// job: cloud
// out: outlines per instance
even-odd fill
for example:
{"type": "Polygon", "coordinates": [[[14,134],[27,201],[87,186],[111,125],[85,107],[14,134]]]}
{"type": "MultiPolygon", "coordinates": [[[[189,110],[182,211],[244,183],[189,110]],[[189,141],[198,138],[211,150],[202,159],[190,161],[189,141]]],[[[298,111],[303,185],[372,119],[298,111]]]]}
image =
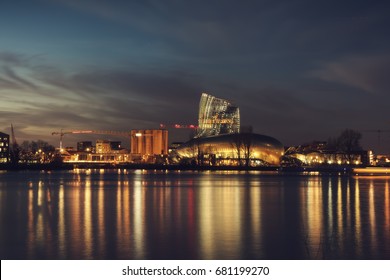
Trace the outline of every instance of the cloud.
{"type": "Polygon", "coordinates": [[[9,82],[9,84],[17,85],[21,87],[26,87],[32,89],[36,89],[37,87],[34,83],[25,78],[23,78],[20,76],[12,69],[10,67],[4,66],[3,69],[4,75],[5,73],[6,78],[3,78],[1,79],[9,82]]]}
{"type": "Polygon", "coordinates": [[[10,89],[14,90],[18,89],[20,90],[24,89],[33,91],[38,89],[39,87],[33,80],[29,75],[31,73],[36,62],[41,60],[38,55],[29,56],[13,52],[1,51],[0,54],[0,90],[10,89]]]}
{"type": "Polygon", "coordinates": [[[160,73],[122,69],[101,69],[87,67],[69,72],[53,65],[29,63],[23,66],[12,64],[5,65],[0,73],[0,91],[3,97],[3,101],[0,105],[0,115],[5,123],[11,123],[20,128],[22,134],[45,135],[50,138],[51,131],[61,129],[128,130],[138,128],[158,128],[160,123],[194,122],[197,112],[197,103],[202,89],[196,83],[202,79],[189,73],[180,71],[160,73]]]}
{"type": "Polygon", "coordinates": [[[221,5],[220,1],[195,1],[191,2],[175,1],[120,1],[113,2],[90,0],[54,0],[53,2],[76,11],[95,16],[99,19],[126,26],[127,33],[138,39],[143,38],[147,41],[163,47],[172,54],[186,58],[198,59],[206,57],[212,60],[222,58],[231,59],[231,56],[247,58],[249,54],[256,54],[260,50],[274,53],[275,46],[272,42],[278,43],[287,35],[287,41],[294,36],[289,27],[292,22],[288,12],[292,5],[287,0],[280,4],[271,4],[261,1],[250,1],[243,4],[235,1],[226,1],[221,5]]]}
{"type": "Polygon", "coordinates": [[[140,113],[141,108],[143,108],[143,117],[147,117],[146,114],[149,110],[149,115],[154,115],[158,112],[162,113],[161,117],[169,115],[174,107],[178,111],[183,110],[182,104],[192,103],[198,98],[201,88],[195,85],[196,81],[190,80],[195,77],[188,73],[157,73],[128,70],[108,69],[86,69],[70,75],[47,74],[38,76],[42,82],[49,86],[57,88],[58,91],[70,92],[77,96],[81,102],[87,102],[89,107],[94,106],[108,110],[123,112],[130,114],[135,111],[140,113]],[[133,111],[129,109],[135,106],[132,104],[137,104],[133,111]],[[125,103],[128,108],[122,108],[125,103]],[[158,108],[150,110],[154,106],[158,108]]]}
{"type": "Polygon", "coordinates": [[[0,51],[0,63],[4,65],[8,65],[19,66],[25,65],[28,60],[27,59],[24,55],[12,52],[0,51]]]}
{"type": "Polygon", "coordinates": [[[325,81],[336,83],[343,85],[349,86],[368,93],[379,96],[388,96],[388,91],[390,87],[390,81],[388,78],[388,74],[390,70],[390,55],[384,54],[386,55],[352,56],[345,57],[338,60],[325,63],[318,69],[312,72],[312,76],[317,77],[325,81]]]}

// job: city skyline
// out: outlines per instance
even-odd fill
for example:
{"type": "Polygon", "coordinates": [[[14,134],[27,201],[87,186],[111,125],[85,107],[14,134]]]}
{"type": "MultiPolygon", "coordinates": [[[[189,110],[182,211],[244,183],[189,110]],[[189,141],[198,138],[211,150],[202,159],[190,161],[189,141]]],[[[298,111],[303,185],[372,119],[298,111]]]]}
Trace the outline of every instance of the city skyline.
{"type": "MultiPolygon", "coordinates": [[[[379,153],[390,153],[390,133],[382,133],[380,140],[375,130],[390,130],[390,118],[387,113],[390,102],[389,83],[386,77],[390,63],[390,44],[387,13],[390,4],[383,1],[252,1],[245,2],[225,1],[223,6],[217,1],[164,1],[95,1],[35,0],[31,1],[9,1],[3,4],[0,13],[0,117],[0,131],[10,133],[9,127],[12,122],[19,141],[42,139],[58,147],[58,137],[50,135],[53,131],[79,129],[109,130],[156,129],[160,123],[197,123],[199,98],[203,91],[230,101],[240,107],[242,125],[253,125],[254,132],[272,136],[287,146],[334,137],[347,128],[358,130],[363,134],[362,144],[365,149],[373,148],[379,153]]],[[[73,143],[86,137],[76,138],[67,137],[64,143],[73,143]]],[[[175,131],[170,133],[175,141],[174,134],[189,135],[188,131],[175,131]]]]}

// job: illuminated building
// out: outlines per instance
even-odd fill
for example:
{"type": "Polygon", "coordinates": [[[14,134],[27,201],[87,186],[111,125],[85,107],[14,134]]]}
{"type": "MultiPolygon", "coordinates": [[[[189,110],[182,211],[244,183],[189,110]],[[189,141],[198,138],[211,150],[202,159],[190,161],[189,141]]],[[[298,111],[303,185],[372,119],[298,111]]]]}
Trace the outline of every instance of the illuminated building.
{"type": "Polygon", "coordinates": [[[327,147],[327,142],[323,141],[314,141],[313,143],[297,146],[293,146],[288,148],[285,152],[282,162],[283,166],[308,166],[331,165],[371,165],[373,161],[373,156],[371,151],[352,151],[348,153],[340,151],[330,150],[327,147]]]}
{"type": "Polygon", "coordinates": [[[267,166],[271,165],[275,166],[280,164],[280,159],[284,152],[284,148],[282,144],[274,138],[268,136],[252,133],[252,127],[245,128],[244,133],[240,133],[240,115],[239,108],[226,100],[215,97],[206,93],[202,93],[199,108],[199,122],[197,134],[193,139],[183,144],[176,149],[176,154],[182,162],[190,161],[199,165],[211,165],[220,166],[224,165],[235,166],[267,166]]]}
{"type": "Polygon", "coordinates": [[[172,142],[168,149],[168,152],[171,153],[175,151],[177,151],[175,150],[183,144],[183,142],[172,142]]]}
{"type": "Polygon", "coordinates": [[[110,163],[129,162],[131,159],[129,155],[127,150],[121,148],[121,142],[119,141],[97,140],[94,148],[91,141],[85,141],[77,143],[77,152],[72,151],[68,151],[67,156],[64,157],[64,161],[69,162],[79,162],[106,163],[110,163]]]}
{"type": "Polygon", "coordinates": [[[237,166],[268,166],[270,165],[275,166],[280,164],[280,159],[284,151],[283,145],[276,139],[268,136],[251,133],[236,133],[199,138],[195,138],[178,147],[176,151],[177,155],[182,159],[191,161],[201,165],[213,165],[220,166],[224,165],[237,166]]]}
{"type": "Polygon", "coordinates": [[[112,152],[121,150],[121,142],[119,141],[113,141],[101,140],[97,140],[96,143],[96,153],[110,153],[112,152]]]}
{"type": "Polygon", "coordinates": [[[157,155],[168,155],[168,131],[164,129],[160,129],[156,130],[131,130],[131,153],[133,157],[139,157],[139,160],[145,161],[149,161],[157,155]]]}
{"type": "Polygon", "coordinates": [[[374,162],[376,166],[390,166],[390,155],[376,155],[376,160],[375,162],[374,157],[371,152],[371,161],[374,166],[374,162]]]}
{"type": "Polygon", "coordinates": [[[91,141],[78,142],[77,151],[67,151],[67,154],[63,156],[65,162],[94,163],[117,163],[142,162],[155,163],[162,162],[161,159],[165,159],[168,152],[168,131],[164,129],[157,130],[133,130],[130,132],[131,142],[131,154],[128,150],[121,148],[121,142],[119,141],[97,140],[94,148],[91,141]]]}
{"type": "Polygon", "coordinates": [[[239,108],[233,105],[228,101],[223,99],[217,98],[211,95],[202,92],[199,108],[199,126],[196,137],[205,137],[217,135],[225,134],[240,133],[240,117],[239,108]]]}
{"type": "Polygon", "coordinates": [[[5,163],[9,162],[9,135],[4,133],[0,132],[0,163],[5,163]]]}
{"type": "Polygon", "coordinates": [[[100,154],[103,153],[110,153],[111,151],[111,146],[109,141],[105,140],[97,140],[96,143],[96,153],[100,154]]]}

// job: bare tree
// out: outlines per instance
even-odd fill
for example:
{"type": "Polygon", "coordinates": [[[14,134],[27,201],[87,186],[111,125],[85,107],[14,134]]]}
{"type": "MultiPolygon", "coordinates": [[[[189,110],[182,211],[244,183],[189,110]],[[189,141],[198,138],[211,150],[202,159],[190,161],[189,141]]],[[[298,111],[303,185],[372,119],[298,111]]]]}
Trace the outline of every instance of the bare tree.
{"type": "Polygon", "coordinates": [[[234,134],[232,138],[232,142],[231,144],[233,148],[236,152],[237,153],[237,157],[238,165],[241,166],[242,166],[241,155],[244,148],[244,143],[243,139],[242,134],[238,133],[236,134],[234,134]]]}
{"type": "Polygon", "coordinates": [[[193,164],[199,165],[203,165],[203,162],[204,152],[203,152],[200,138],[193,138],[189,147],[190,151],[191,151],[191,155],[193,159],[193,164]]]}
{"type": "Polygon", "coordinates": [[[233,135],[232,140],[232,146],[235,150],[237,153],[237,157],[239,166],[242,166],[244,161],[246,167],[250,166],[250,164],[252,153],[253,144],[252,141],[252,133],[238,133],[233,135]]]}
{"type": "Polygon", "coordinates": [[[328,146],[327,144],[328,149],[343,153],[345,157],[348,161],[352,161],[354,157],[354,153],[362,151],[362,148],[360,144],[360,141],[362,137],[361,133],[357,131],[350,129],[346,129],[336,138],[330,138],[328,141],[328,146]]]}
{"type": "Polygon", "coordinates": [[[20,146],[20,159],[25,162],[45,162],[52,161],[54,155],[55,149],[56,148],[45,141],[41,140],[36,140],[38,141],[23,141],[21,145],[20,146]]]}
{"type": "Polygon", "coordinates": [[[245,161],[245,166],[249,168],[250,164],[252,153],[252,145],[253,147],[252,138],[252,133],[244,133],[246,134],[242,134],[243,140],[244,157],[245,161]]]}

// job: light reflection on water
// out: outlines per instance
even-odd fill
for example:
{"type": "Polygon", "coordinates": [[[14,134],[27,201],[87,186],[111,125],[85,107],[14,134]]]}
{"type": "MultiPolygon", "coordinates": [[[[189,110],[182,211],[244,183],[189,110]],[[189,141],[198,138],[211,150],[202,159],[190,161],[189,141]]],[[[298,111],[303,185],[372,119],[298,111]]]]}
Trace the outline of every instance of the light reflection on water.
{"type": "Polygon", "coordinates": [[[0,258],[5,259],[390,259],[390,177],[352,177],[311,174],[283,176],[258,172],[183,172],[111,170],[75,170],[51,172],[5,172],[0,174],[0,258]]]}

